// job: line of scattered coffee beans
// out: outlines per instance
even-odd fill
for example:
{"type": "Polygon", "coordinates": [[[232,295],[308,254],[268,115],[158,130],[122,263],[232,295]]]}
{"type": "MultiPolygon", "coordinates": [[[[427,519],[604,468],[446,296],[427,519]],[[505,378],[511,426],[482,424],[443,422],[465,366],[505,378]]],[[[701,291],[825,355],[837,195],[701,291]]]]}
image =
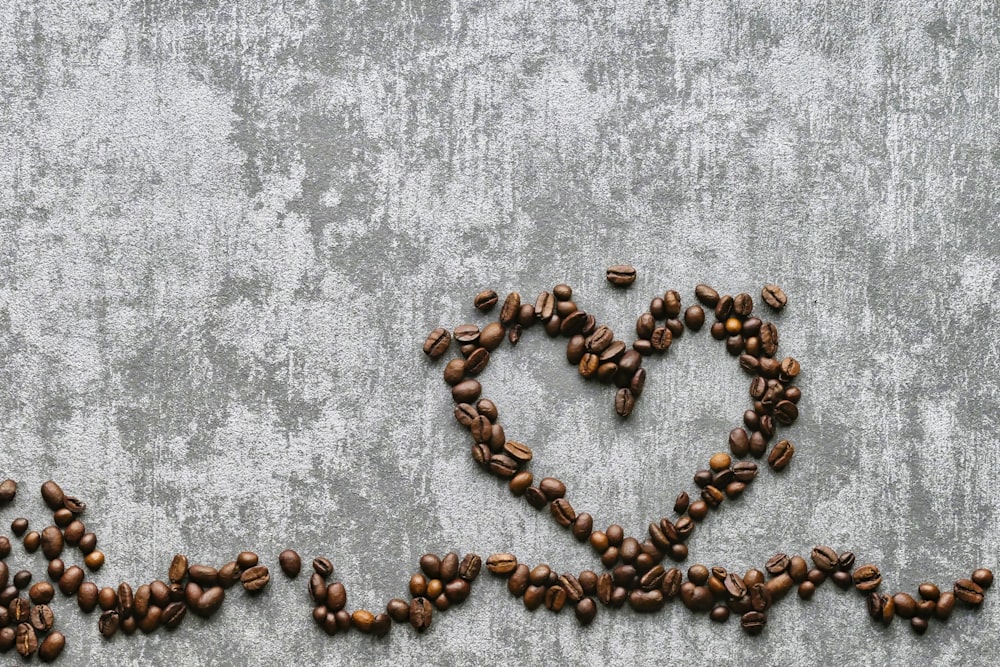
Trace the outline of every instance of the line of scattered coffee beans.
{"type": "MultiPolygon", "coordinates": [[[[788,426],[798,418],[801,390],[792,384],[801,371],[800,363],[792,357],[776,358],[780,334],[775,324],[754,316],[751,294],[723,295],[704,283],[695,287],[696,303],[683,309],[680,293],[672,289],[654,298],[636,323],[636,339],[629,346],[574,302],[572,287],[562,284],[539,295],[534,305],[522,303],[520,294],[512,291],[503,301],[498,320],[481,327],[467,322],[453,329],[462,356],[448,361],[443,374],[456,403],[455,419],[473,435],[472,457],[479,466],[508,483],[509,490],[539,510],[548,505],[555,520],[582,542],[588,541],[609,571],[598,576],[594,571],[557,575],[546,563],[530,568],[508,553],[494,554],[486,560],[489,571],[508,578],[508,589],[532,611],[542,605],[556,613],[571,603],[581,624],[589,624],[597,614],[596,600],[607,607],[629,606],[640,612],[658,611],[665,602],[678,596],[686,607],[720,622],[737,612],[746,633],[757,634],[764,630],[770,605],[797,585],[799,597],[807,600],[828,576],[840,587],[867,593],[870,614],[887,624],[894,614],[909,620],[915,632],[924,633],[929,617],[948,618],[956,598],[973,606],[981,604],[984,589],[992,583],[992,572],[982,569],[955,583],[952,593],[941,593],[930,583],[920,585],[921,604],[904,592],[891,597],[876,593],[882,578],[876,565],[854,566],[854,554],[820,546],[812,551],[813,568],[800,556],[775,555],[764,567],[770,578],[755,568],[741,575],[721,567],[690,566],[686,582],[679,568],[662,566],[665,556],[680,562],[688,557],[687,541],[697,524],[726,499],[737,499],[759,472],[755,462],[732,460],[765,455],[772,470],[784,470],[796,451],[790,440],[780,439],[766,452],[779,426],[788,426]],[[674,501],[675,520],[666,517],[649,524],[648,537],[626,537],[621,526],[612,523],[605,531],[595,531],[591,514],[577,513],[566,498],[566,485],[555,477],[544,477],[534,486],[534,474],[526,469],[534,457],[530,446],[507,438],[494,402],[484,397],[478,379],[505,336],[515,346],[527,328],[540,323],[550,337],[568,337],[566,356],[584,378],[616,386],[615,412],[624,419],[631,414],[647,380],[642,358],[666,352],[685,330],[698,331],[705,325],[705,307],[714,310],[715,320],[709,331],[752,377],[749,391],[753,406],[728,436],[729,452],[718,452],[693,476],[700,495],[694,502],[685,490],[674,501]]],[[[422,350],[435,360],[450,348],[452,334],[442,326],[429,333],[422,350]]],[[[608,268],[607,281],[618,288],[635,282],[636,270],[625,264],[608,268]]],[[[761,299],[775,311],[784,308],[788,298],[780,287],[770,283],[761,290],[761,299]]],[[[485,290],[474,296],[474,307],[488,314],[501,300],[494,290],[485,290]]]]}

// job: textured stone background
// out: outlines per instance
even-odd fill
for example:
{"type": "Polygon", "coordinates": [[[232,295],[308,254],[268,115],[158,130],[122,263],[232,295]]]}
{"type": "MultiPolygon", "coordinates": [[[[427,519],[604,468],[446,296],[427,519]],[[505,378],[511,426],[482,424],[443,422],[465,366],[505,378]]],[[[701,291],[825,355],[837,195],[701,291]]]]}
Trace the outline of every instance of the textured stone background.
{"type": "MultiPolygon", "coordinates": [[[[23,492],[0,516],[46,520],[36,489],[50,475],[91,504],[86,518],[109,556],[99,584],[162,578],[173,552],[220,565],[244,547],[260,551],[271,565],[282,547],[332,556],[354,607],[377,607],[401,592],[423,551],[510,551],[574,572],[599,563],[567,534],[474,467],[436,365],[419,352],[430,328],[475,320],[470,298],[481,286],[533,295],[563,280],[576,286],[580,305],[625,332],[655,293],[707,281],[732,294],[777,280],[791,296],[780,323],[783,351],[802,361],[803,417],[787,432],[800,454],[782,476],[765,470],[752,490],[714,515],[692,541],[692,560],[742,569],[825,542],[882,565],[890,592],[998,566],[997,337],[1000,12],[994,2],[681,0],[578,2],[197,2],[78,3],[7,0],[0,5],[0,473],[19,479],[23,492]],[[637,265],[641,276],[631,291],[612,291],[603,282],[603,267],[623,260],[637,265]]],[[[311,623],[304,582],[276,578],[267,596],[252,600],[235,593],[209,624],[191,618],[179,632],[101,641],[95,621],[59,597],[58,624],[70,638],[64,664],[652,663],[783,664],[983,664],[1000,628],[995,598],[918,638],[903,624],[872,628],[860,597],[825,586],[809,604],[790,598],[775,608],[762,639],[692,617],[677,604],[657,616],[602,612],[592,628],[580,629],[570,614],[529,613],[487,575],[464,606],[440,616],[425,637],[397,627],[388,641],[322,635],[311,623]]],[[[637,532],[667,509],[746,409],[745,378],[709,335],[685,336],[651,370],[646,393],[626,425],[614,418],[608,391],[580,381],[557,346],[534,329],[515,352],[503,351],[482,379],[511,436],[536,446],[535,473],[563,476],[576,507],[637,532]]],[[[41,571],[42,558],[16,547],[8,563],[41,571]]]]}

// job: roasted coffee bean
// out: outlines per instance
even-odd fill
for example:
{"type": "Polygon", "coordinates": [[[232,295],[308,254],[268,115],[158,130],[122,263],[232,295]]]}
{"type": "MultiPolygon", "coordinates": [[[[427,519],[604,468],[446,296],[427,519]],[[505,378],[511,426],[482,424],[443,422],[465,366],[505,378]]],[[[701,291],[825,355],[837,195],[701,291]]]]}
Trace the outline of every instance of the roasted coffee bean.
{"type": "Polygon", "coordinates": [[[636,276],[636,269],[629,265],[620,264],[622,265],[614,265],[608,268],[606,272],[606,277],[608,282],[617,287],[626,287],[634,283],[636,276]]]}
{"type": "Polygon", "coordinates": [[[749,439],[746,432],[743,428],[737,427],[732,430],[729,435],[729,446],[733,456],[740,458],[745,457],[749,452],[749,439]]]}
{"type": "Polygon", "coordinates": [[[482,561],[478,555],[473,553],[467,553],[459,564],[457,573],[460,578],[468,582],[474,581],[477,577],[481,569],[482,561]]]}
{"type": "Polygon", "coordinates": [[[143,584],[138,587],[135,591],[133,601],[133,615],[139,618],[145,617],[151,606],[151,590],[149,585],[143,584]]]}
{"type": "Polygon", "coordinates": [[[474,324],[463,324],[454,328],[453,333],[454,339],[461,344],[470,344],[475,343],[478,341],[480,334],[480,330],[478,326],[474,324]]]}
{"type": "Polygon", "coordinates": [[[568,363],[578,366],[582,360],[587,351],[586,346],[585,337],[580,334],[578,334],[571,337],[567,344],[566,352],[566,356],[568,363]]]}
{"type": "Polygon", "coordinates": [[[655,589],[662,590],[666,571],[662,565],[657,564],[644,573],[639,580],[640,588],[647,591],[655,589]]]}
{"type": "Polygon", "coordinates": [[[492,473],[497,476],[505,479],[509,479],[515,475],[518,469],[518,464],[516,460],[504,454],[498,454],[489,458],[489,468],[492,473]]]}
{"type": "Polygon", "coordinates": [[[687,308],[684,313],[684,322],[687,327],[693,331],[699,331],[704,324],[705,320],[704,309],[698,305],[692,305],[687,308]]]}
{"type": "Polygon", "coordinates": [[[786,400],[782,400],[774,406],[774,418],[780,423],[784,425],[788,425],[794,422],[798,416],[798,409],[796,404],[786,400]]]}
{"type": "Polygon", "coordinates": [[[474,298],[474,307],[484,313],[489,312],[498,302],[498,295],[494,290],[488,289],[477,294],[474,298]]]}
{"type": "Polygon", "coordinates": [[[67,568],[59,580],[58,585],[61,592],[65,595],[72,595],[77,592],[85,576],[84,570],[77,566],[72,566],[67,568]]]}
{"type": "Polygon", "coordinates": [[[940,588],[932,583],[921,583],[918,588],[918,592],[922,599],[932,601],[937,601],[941,594],[940,588]]]}
{"type": "Polygon", "coordinates": [[[895,613],[895,605],[893,597],[872,592],[867,598],[867,609],[870,617],[875,621],[885,625],[889,625],[895,613]]]}
{"type": "Polygon", "coordinates": [[[17,537],[21,537],[27,531],[29,524],[26,518],[20,517],[22,518],[15,518],[12,522],[10,527],[13,534],[17,537]]]}
{"type": "Polygon", "coordinates": [[[812,598],[816,589],[815,585],[811,582],[807,581],[802,581],[798,586],[797,593],[800,599],[807,600],[812,598]]]}
{"type": "Polygon", "coordinates": [[[634,610],[641,613],[650,613],[658,611],[663,607],[664,601],[664,597],[662,591],[658,589],[647,590],[639,589],[631,591],[628,596],[628,602],[630,607],[634,610]]]}
{"type": "Polygon", "coordinates": [[[29,570],[20,570],[13,575],[12,581],[15,587],[22,589],[26,588],[31,582],[33,575],[29,570]]]}
{"type": "Polygon", "coordinates": [[[500,317],[500,323],[504,326],[508,326],[516,322],[520,312],[521,303],[520,294],[517,292],[512,292],[507,295],[501,308],[500,317]]]}
{"type": "Polygon", "coordinates": [[[778,379],[782,382],[786,384],[793,381],[799,374],[801,370],[799,362],[795,359],[791,357],[787,357],[781,360],[778,373],[778,379]]]}
{"type": "Polygon", "coordinates": [[[973,572],[970,578],[977,585],[984,589],[988,588],[992,585],[994,578],[993,574],[989,569],[981,568],[973,572]]]}
{"type": "MultiPolygon", "coordinates": [[[[457,358],[449,361],[446,365],[443,374],[443,378],[448,385],[453,386],[459,383],[464,379],[466,371],[466,360],[457,358]]],[[[456,411],[456,417],[458,416],[456,411]]]]}
{"type": "Polygon", "coordinates": [[[552,501],[550,507],[551,514],[561,526],[566,527],[570,526],[576,518],[576,514],[569,502],[564,498],[559,498],[552,501]]]}
{"type": "Polygon", "coordinates": [[[895,614],[901,618],[908,619],[912,618],[916,614],[917,608],[917,604],[914,598],[910,594],[903,592],[894,594],[893,599],[895,610],[895,614]]]}
{"type": "Polygon", "coordinates": [[[0,561],[10,555],[11,549],[11,544],[9,539],[5,536],[0,536],[0,561]]]}
{"type": "Polygon", "coordinates": [[[64,493],[60,486],[54,480],[47,480],[41,487],[41,494],[44,501],[49,508],[54,511],[63,507],[64,493]]]}
{"type": "Polygon", "coordinates": [[[772,575],[777,575],[783,573],[788,569],[790,562],[790,558],[785,554],[779,553],[769,559],[764,568],[772,575]]]}
{"type": "Polygon", "coordinates": [[[187,573],[188,565],[188,559],[182,554],[178,554],[174,556],[168,571],[168,579],[172,582],[182,582],[187,573]]]}
{"type": "Polygon", "coordinates": [[[783,291],[779,286],[772,284],[767,284],[762,288],[761,296],[765,303],[772,308],[776,310],[782,309],[787,304],[787,297],[783,291]]]}
{"type": "Polygon", "coordinates": [[[186,615],[187,609],[186,605],[180,601],[168,603],[163,609],[160,620],[163,626],[170,630],[176,629],[182,622],[186,615]]]}
{"type": "Polygon", "coordinates": [[[63,507],[53,513],[53,520],[56,526],[65,527],[74,520],[74,514],[69,510],[63,507]]]}
{"type": "Polygon", "coordinates": [[[583,330],[587,323],[588,317],[584,311],[576,310],[562,318],[560,325],[560,334],[566,336],[583,335],[583,330]]]}
{"type": "Polygon", "coordinates": [[[547,291],[543,291],[538,296],[535,303],[534,308],[536,318],[543,322],[545,322],[550,319],[555,311],[555,297],[547,291]]]}
{"type": "Polygon", "coordinates": [[[592,334],[584,339],[584,348],[588,351],[599,355],[610,347],[614,341],[614,333],[609,327],[602,325],[595,330],[592,334]]]}
{"type": "Polygon", "coordinates": [[[740,293],[733,299],[733,312],[738,316],[742,318],[746,318],[752,313],[753,307],[753,299],[748,293],[740,293]]]}
{"type": "Polygon", "coordinates": [[[65,564],[63,560],[59,558],[55,558],[50,561],[47,567],[47,573],[50,579],[57,581],[65,571],[65,564]]]}
{"type": "Polygon", "coordinates": [[[547,609],[556,613],[559,613],[565,605],[567,600],[567,595],[564,589],[559,585],[555,585],[547,588],[544,598],[544,603],[547,609]]]}
{"type": "Polygon", "coordinates": [[[783,470],[787,466],[794,454],[794,447],[790,441],[783,439],[775,444],[768,455],[767,460],[770,466],[777,471],[783,470]]]}
{"type": "Polygon", "coordinates": [[[546,334],[550,337],[555,337],[559,335],[561,326],[561,317],[557,314],[555,314],[545,322],[544,327],[546,334]]]}
{"type": "Polygon", "coordinates": [[[577,620],[581,626],[586,626],[593,622],[597,613],[597,608],[595,603],[592,598],[587,597],[580,600],[576,605],[574,611],[577,620]]]}
{"type": "Polygon", "coordinates": [[[851,586],[853,581],[850,573],[840,570],[838,570],[830,574],[830,580],[836,585],[843,590],[848,590],[851,586]]]}
{"type": "Polygon", "coordinates": [[[817,546],[812,550],[811,555],[813,561],[818,569],[826,573],[832,572],[838,567],[839,559],[835,551],[827,546],[817,546]]]}
{"type": "Polygon", "coordinates": [[[38,647],[38,641],[36,633],[33,627],[28,622],[22,622],[17,625],[15,632],[15,646],[16,650],[21,656],[26,658],[34,654],[38,647]]]}
{"type": "Polygon", "coordinates": [[[279,567],[286,576],[290,578],[296,578],[301,571],[302,563],[301,558],[298,553],[291,549],[286,549],[280,553],[278,557],[279,567]]]}
{"type": "Polygon", "coordinates": [[[244,589],[252,593],[258,592],[264,588],[270,580],[269,571],[267,567],[262,565],[257,565],[244,570],[240,575],[239,579],[244,589]]]}
{"type": "Polygon", "coordinates": [[[458,570],[460,563],[458,556],[455,552],[450,552],[441,560],[440,573],[440,578],[444,584],[458,578],[458,570]]]}
{"type": "Polygon", "coordinates": [[[77,600],[80,610],[86,613],[92,612],[97,606],[99,590],[96,584],[92,582],[84,582],[79,586],[77,594],[77,600]]]}
{"type": "Polygon", "coordinates": [[[409,591],[412,596],[417,597],[423,597],[427,596],[427,577],[419,573],[414,573],[409,580],[409,591]]]}
{"type": "Polygon", "coordinates": [[[55,592],[54,587],[47,580],[33,584],[29,590],[29,597],[34,604],[46,604],[53,599],[55,592]]]}
{"type": "MultiPolygon", "coordinates": [[[[419,560],[419,565],[424,574],[429,578],[433,579],[441,577],[441,558],[435,554],[428,553],[421,556],[419,560]]],[[[414,593],[415,596],[420,596],[424,593],[414,593]]]]}
{"type": "Polygon", "coordinates": [[[735,479],[740,482],[747,483],[747,484],[753,481],[758,472],[758,467],[755,463],[748,461],[742,461],[734,464],[732,468],[735,479]]]}
{"type": "Polygon", "coordinates": [[[866,592],[874,591],[881,583],[882,579],[878,568],[874,565],[863,565],[855,570],[853,574],[853,579],[855,586],[859,591],[866,592]]]}
{"type": "Polygon", "coordinates": [[[628,417],[635,408],[635,396],[629,388],[623,386],[615,395],[615,411],[619,417],[628,417]]]}
{"type": "Polygon", "coordinates": [[[101,615],[99,619],[98,626],[99,632],[105,639],[109,639],[118,631],[120,623],[120,617],[117,611],[111,610],[106,610],[101,615]]]}
{"type": "Polygon", "coordinates": [[[433,611],[431,602],[425,598],[421,597],[416,597],[411,601],[408,619],[411,625],[416,631],[421,633],[427,630],[431,624],[433,611]]]}
{"type": "Polygon", "coordinates": [[[53,662],[61,655],[66,643],[65,636],[57,630],[49,634],[42,642],[38,648],[38,655],[42,662],[53,662]]]}
{"type": "Polygon", "coordinates": [[[523,596],[530,583],[530,571],[527,565],[523,564],[518,565],[508,577],[507,586],[510,593],[516,597],[523,596]]]}
{"type": "Polygon", "coordinates": [[[741,626],[746,633],[750,635],[757,635],[761,633],[766,625],[767,617],[763,612],[757,611],[749,611],[741,616],[741,626]]]}
{"type": "Polygon", "coordinates": [[[756,583],[749,587],[747,593],[749,597],[750,606],[754,610],[762,612],[767,610],[771,605],[774,599],[782,597],[791,587],[790,579],[786,574],[782,574],[766,583],[756,583]],[[779,578],[781,578],[781,582],[777,585],[771,584],[779,578]]]}
{"type": "Polygon", "coordinates": [[[745,347],[744,339],[738,333],[737,335],[728,337],[726,341],[726,348],[728,353],[734,356],[740,355],[743,351],[745,347]]]}
{"type": "Polygon", "coordinates": [[[361,632],[365,634],[369,634],[373,631],[375,620],[375,615],[366,610],[356,610],[351,615],[351,621],[353,626],[361,632]]]}
{"type": "Polygon", "coordinates": [[[926,619],[930,618],[934,613],[936,606],[936,602],[928,600],[920,600],[917,604],[917,616],[926,619]]]}
{"type": "Polygon", "coordinates": [[[524,496],[528,503],[536,509],[542,509],[548,502],[548,501],[544,493],[537,487],[529,487],[524,491],[524,496]]]}
{"type": "Polygon", "coordinates": [[[714,308],[718,304],[720,297],[719,293],[716,290],[709,286],[704,284],[698,284],[695,288],[695,295],[699,302],[710,308],[714,308]]]}
{"type": "Polygon", "coordinates": [[[956,598],[952,592],[944,591],[940,595],[936,603],[934,615],[938,620],[946,620],[950,616],[951,612],[954,607],[956,598]]]}
{"type": "Polygon", "coordinates": [[[403,623],[408,622],[410,606],[406,601],[398,598],[393,598],[387,603],[386,610],[387,615],[394,621],[398,623],[403,623]]]}
{"type": "Polygon", "coordinates": [[[593,519],[590,514],[584,512],[577,515],[572,525],[571,530],[574,536],[578,541],[583,542],[587,540],[591,534],[593,529],[593,519]]]}
{"type": "Polygon", "coordinates": [[[733,599],[740,598],[748,593],[745,583],[741,577],[735,573],[729,573],[724,580],[724,589],[727,596],[733,599]]]}
{"type": "Polygon", "coordinates": [[[725,497],[724,493],[714,486],[709,485],[702,489],[701,495],[702,499],[711,507],[717,507],[724,501],[725,497]]]}
{"type": "Polygon", "coordinates": [[[704,488],[711,484],[713,477],[711,470],[697,470],[693,478],[694,483],[700,488],[704,488]]]}
{"type": "Polygon", "coordinates": [[[327,586],[325,602],[328,610],[335,612],[345,608],[347,601],[347,597],[346,588],[342,582],[336,581],[327,586]]]}
{"type": "Polygon", "coordinates": [[[439,327],[431,332],[427,337],[423,345],[423,352],[432,359],[436,359],[443,355],[447,350],[451,341],[451,335],[445,328],[439,327]]]}
{"type": "Polygon", "coordinates": [[[596,375],[599,365],[598,355],[588,352],[583,355],[578,365],[578,371],[581,376],[585,378],[590,378],[596,375]]]}
{"type": "Polygon", "coordinates": [[[40,603],[31,609],[29,616],[29,622],[36,631],[42,633],[47,632],[53,627],[55,619],[54,614],[48,604],[40,603]]]}
{"type": "Polygon", "coordinates": [[[516,569],[518,564],[515,556],[508,553],[498,553],[490,555],[487,559],[486,563],[488,571],[494,574],[504,576],[511,574],[516,569]]]}
{"type": "Polygon", "coordinates": [[[717,320],[724,322],[732,315],[733,299],[731,295],[722,295],[714,308],[715,315],[717,320]]]}
{"type": "Polygon", "coordinates": [[[517,473],[509,480],[508,485],[511,492],[515,495],[523,495],[528,488],[533,484],[533,476],[531,472],[522,470],[517,473]]]}
{"type": "Polygon", "coordinates": [[[970,605],[979,605],[983,602],[984,596],[984,589],[980,586],[970,579],[960,579],[955,582],[953,591],[956,598],[970,605]]]}
{"type": "Polygon", "coordinates": [[[3,481],[0,485],[0,503],[8,503],[15,499],[17,488],[16,481],[8,478],[3,481]]]}
{"type": "Polygon", "coordinates": [[[523,595],[523,605],[529,610],[533,611],[539,608],[545,601],[546,590],[545,586],[529,585],[523,595]]]}
{"type": "Polygon", "coordinates": [[[40,547],[41,541],[41,536],[39,532],[33,530],[26,533],[23,538],[23,545],[26,552],[33,553],[40,547]]]}
{"type": "Polygon", "coordinates": [[[10,619],[14,623],[18,623],[28,621],[30,613],[31,605],[27,599],[19,597],[15,597],[8,605],[7,609],[10,619]]]}
{"type": "Polygon", "coordinates": [[[761,343],[761,351],[768,357],[773,357],[778,349],[779,339],[778,331],[775,325],[769,322],[766,322],[761,325],[761,330],[759,335],[761,343]]]}
{"type": "Polygon", "coordinates": [[[647,339],[651,338],[653,331],[656,327],[656,322],[654,316],[649,312],[645,312],[637,319],[636,326],[636,334],[639,339],[647,339]]]}
{"type": "Polygon", "coordinates": [[[98,550],[95,550],[86,555],[84,560],[86,567],[92,571],[98,570],[103,566],[105,559],[104,553],[98,550]]]}
{"type": "MultiPolygon", "coordinates": [[[[785,572],[774,577],[765,584],[774,599],[779,599],[789,592],[794,585],[794,583],[790,576],[785,572]]],[[[850,578],[848,574],[848,582],[850,578]]]]}

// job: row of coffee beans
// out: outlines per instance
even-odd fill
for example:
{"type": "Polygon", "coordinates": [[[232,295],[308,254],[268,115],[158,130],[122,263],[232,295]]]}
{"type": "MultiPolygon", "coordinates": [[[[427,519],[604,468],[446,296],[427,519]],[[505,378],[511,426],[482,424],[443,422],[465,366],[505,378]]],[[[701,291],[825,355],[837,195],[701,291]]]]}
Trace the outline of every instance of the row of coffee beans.
{"type": "MultiPolygon", "coordinates": [[[[387,603],[385,612],[376,613],[363,609],[346,612],[347,598],[346,586],[338,581],[327,583],[334,570],[332,562],[326,556],[313,559],[313,572],[308,583],[308,594],[314,605],[312,615],[315,622],[330,636],[347,631],[352,627],[363,633],[383,637],[390,632],[391,622],[408,623],[418,632],[424,632],[430,627],[434,611],[444,611],[465,601],[471,593],[471,585],[478,575],[482,564],[479,555],[470,553],[460,560],[456,553],[451,552],[442,557],[428,553],[420,558],[420,570],[411,577],[409,583],[410,601],[395,597],[387,603]]],[[[301,569],[301,558],[292,550],[286,550],[279,555],[279,563],[284,573],[291,578],[297,577],[301,569]]]]}
{"type": "MultiPolygon", "coordinates": [[[[802,368],[792,357],[778,358],[778,326],[754,316],[754,300],[749,294],[723,295],[704,283],[695,287],[697,303],[684,308],[680,294],[672,289],[654,298],[636,321],[636,338],[629,348],[613,331],[577,306],[570,286],[561,284],[539,295],[534,304],[523,304],[517,291],[506,295],[498,320],[481,327],[469,322],[453,329],[462,356],[447,362],[443,379],[452,389],[456,420],[471,432],[474,462],[508,483],[509,490],[539,510],[547,505],[556,521],[595,549],[609,573],[556,574],[546,564],[529,568],[510,554],[493,554],[486,563],[492,573],[509,577],[508,587],[531,610],[543,605],[556,612],[571,603],[582,625],[590,624],[598,610],[593,598],[611,608],[628,604],[638,611],[654,611],[676,596],[691,610],[708,612],[713,620],[725,621],[731,613],[740,613],[742,629],[753,635],[763,631],[770,605],[797,585],[799,596],[806,600],[828,576],[841,588],[853,587],[870,595],[869,608],[876,604],[882,619],[892,617],[895,599],[874,593],[882,579],[876,565],[864,565],[855,569],[853,553],[838,554],[826,546],[813,549],[811,569],[802,557],[779,554],[768,561],[765,571],[751,570],[742,575],[717,567],[691,566],[685,583],[679,569],[662,565],[665,556],[680,562],[688,557],[687,541],[697,524],[726,499],[737,499],[759,472],[756,463],[734,459],[765,456],[774,471],[785,469],[796,451],[789,439],[779,439],[767,450],[779,427],[791,425],[798,418],[801,390],[793,384],[802,368]],[[649,525],[648,537],[626,537],[621,526],[612,523],[605,531],[595,531],[591,514],[577,513],[566,498],[566,485],[556,477],[544,477],[536,484],[528,465],[535,457],[529,446],[507,438],[495,402],[483,397],[479,377],[505,336],[515,345],[528,327],[540,322],[550,337],[568,337],[566,356],[584,378],[616,385],[615,410],[622,418],[630,415],[647,379],[642,358],[666,352],[685,329],[696,331],[704,327],[706,307],[716,315],[709,331],[752,377],[749,390],[752,406],[728,436],[729,453],[719,452],[710,457],[708,468],[695,472],[696,500],[683,490],[674,501],[675,520],[665,517],[649,525]]],[[[973,578],[957,581],[954,594],[942,595],[941,617],[946,617],[956,598],[979,605],[989,570],[977,570],[973,578]]],[[[423,352],[435,360],[447,353],[453,335],[443,327],[434,330],[426,339],[423,352]]],[[[607,270],[608,282],[625,288],[636,280],[634,268],[620,264],[607,270]]],[[[788,300],[779,286],[768,284],[761,290],[761,299],[774,310],[781,310],[788,300]]],[[[486,290],[475,296],[474,306],[485,314],[501,302],[494,290],[486,290]]],[[[926,629],[927,608],[911,614],[902,597],[904,612],[895,614],[909,619],[916,632],[926,629]]]]}

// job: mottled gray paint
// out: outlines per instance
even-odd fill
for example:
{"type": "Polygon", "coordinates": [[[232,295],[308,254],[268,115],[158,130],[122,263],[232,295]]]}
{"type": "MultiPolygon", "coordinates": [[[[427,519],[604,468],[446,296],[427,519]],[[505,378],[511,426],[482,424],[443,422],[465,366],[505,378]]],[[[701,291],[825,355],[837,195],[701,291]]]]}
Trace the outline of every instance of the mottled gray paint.
{"type": "MultiPolygon", "coordinates": [[[[791,295],[781,325],[783,350],[802,361],[803,417],[789,431],[799,455],[781,476],[767,471],[741,501],[726,504],[692,539],[693,560],[742,568],[825,541],[882,565],[888,590],[912,590],[925,578],[945,584],[981,565],[998,566],[997,322],[1000,13],[995,2],[698,0],[571,2],[191,2],[78,3],[7,0],[0,13],[0,471],[21,481],[22,494],[2,515],[45,520],[35,490],[50,474],[90,503],[87,520],[109,556],[100,584],[161,578],[176,550],[215,564],[253,547],[271,563],[283,547],[332,556],[354,606],[375,608],[402,592],[421,552],[512,549],[525,559],[573,571],[599,564],[589,551],[474,468],[439,372],[418,350],[428,329],[474,320],[470,297],[483,286],[531,295],[564,279],[577,287],[579,304],[625,332],[654,293],[706,281],[733,293],[778,280],[791,295]],[[602,267],[621,260],[637,265],[640,278],[629,292],[606,287],[602,267]]],[[[995,599],[917,638],[901,622],[884,631],[870,626],[860,597],[824,587],[809,604],[791,598],[776,608],[761,639],[672,608],[654,617],[606,612],[586,631],[568,614],[528,613],[488,576],[464,606],[439,617],[426,637],[398,627],[386,643],[356,635],[327,639],[312,624],[302,582],[277,579],[267,595],[251,601],[235,591],[210,624],[191,618],[179,632],[101,641],[94,624],[58,598],[58,624],[70,638],[64,664],[625,663],[730,664],[985,664],[1000,628],[995,599]]],[[[707,335],[685,336],[651,370],[646,392],[630,422],[615,419],[608,391],[580,381],[558,347],[533,330],[514,353],[504,349],[482,379],[511,435],[536,447],[535,472],[563,476],[576,507],[635,532],[663,514],[746,407],[745,379],[707,335]]],[[[42,566],[16,547],[11,566],[42,566]]]]}

